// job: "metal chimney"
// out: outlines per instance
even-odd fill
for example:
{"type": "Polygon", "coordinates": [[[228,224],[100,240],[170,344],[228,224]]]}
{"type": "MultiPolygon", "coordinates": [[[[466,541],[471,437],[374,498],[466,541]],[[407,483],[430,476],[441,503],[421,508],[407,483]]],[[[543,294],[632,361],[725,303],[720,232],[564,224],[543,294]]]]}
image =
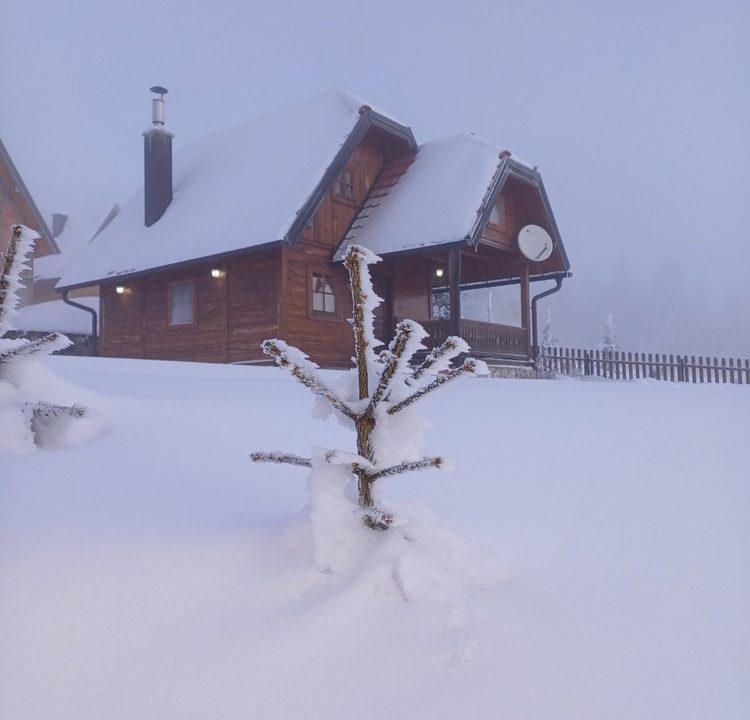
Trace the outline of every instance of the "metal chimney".
{"type": "Polygon", "coordinates": [[[153,126],[143,133],[144,137],[144,196],[145,226],[149,227],[158,221],[172,201],[172,134],[164,127],[165,119],[165,106],[164,95],[168,92],[166,88],[154,85],[150,90],[160,96],[152,99],[152,120],[153,126]]]}
{"type": "Polygon", "coordinates": [[[152,98],[152,121],[155,126],[164,126],[165,122],[165,106],[164,95],[167,94],[168,90],[161,86],[152,86],[150,91],[159,95],[159,98],[152,98]]]}

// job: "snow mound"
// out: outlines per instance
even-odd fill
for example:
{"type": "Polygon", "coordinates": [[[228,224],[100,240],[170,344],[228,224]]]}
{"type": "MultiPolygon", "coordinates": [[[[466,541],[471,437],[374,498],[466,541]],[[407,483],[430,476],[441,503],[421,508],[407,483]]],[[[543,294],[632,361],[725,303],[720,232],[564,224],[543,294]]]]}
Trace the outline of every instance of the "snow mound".
{"type": "Polygon", "coordinates": [[[0,452],[18,454],[33,452],[36,448],[59,449],[78,446],[91,442],[106,433],[107,426],[103,418],[94,410],[81,406],[81,389],[56,375],[52,370],[36,361],[9,363],[4,366],[0,383],[0,452]],[[73,408],[73,415],[51,414],[47,416],[31,409],[52,403],[59,408],[73,408]]]}
{"type": "Polygon", "coordinates": [[[357,588],[367,594],[394,594],[409,602],[422,601],[460,604],[469,602],[472,595],[476,590],[498,588],[504,577],[498,563],[488,551],[462,539],[443,526],[438,517],[422,504],[383,505],[382,509],[393,515],[393,524],[387,532],[373,531],[364,524],[350,470],[346,465],[332,466],[323,459],[324,450],[313,456],[313,466],[307,484],[310,501],[309,515],[312,534],[314,564],[319,571],[335,576],[335,584],[357,588]]]}

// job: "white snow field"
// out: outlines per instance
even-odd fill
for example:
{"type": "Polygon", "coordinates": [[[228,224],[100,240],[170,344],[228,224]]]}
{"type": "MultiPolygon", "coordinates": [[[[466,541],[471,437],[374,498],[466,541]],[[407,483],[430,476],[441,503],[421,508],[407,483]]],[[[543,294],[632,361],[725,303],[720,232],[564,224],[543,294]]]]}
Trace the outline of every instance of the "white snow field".
{"type": "Polygon", "coordinates": [[[337,558],[332,571],[321,572],[315,563],[304,468],[249,463],[251,450],[285,450],[309,456],[311,446],[354,448],[353,434],[334,421],[312,420],[313,397],[280,369],[64,357],[45,359],[45,393],[50,402],[84,402],[106,433],[89,432],[69,447],[3,454],[0,460],[0,718],[11,720],[376,719],[389,718],[535,720],[738,720],[750,717],[750,387],[694,386],[655,383],[464,379],[428,397],[418,409],[431,420],[424,451],[449,456],[454,469],[396,476],[380,482],[398,521],[386,534],[348,526],[326,539],[337,558]]]}

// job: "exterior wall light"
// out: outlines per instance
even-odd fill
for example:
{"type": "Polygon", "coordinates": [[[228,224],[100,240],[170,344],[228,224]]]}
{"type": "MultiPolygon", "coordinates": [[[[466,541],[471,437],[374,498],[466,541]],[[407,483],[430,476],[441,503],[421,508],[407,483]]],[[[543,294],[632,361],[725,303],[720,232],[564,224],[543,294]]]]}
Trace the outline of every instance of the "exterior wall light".
{"type": "Polygon", "coordinates": [[[211,277],[216,278],[220,278],[223,274],[221,269],[219,268],[212,268],[210,271],[211,277]]]}
{"type": "Polygon", "coordinates": [[[125,287],[121,285],[117,285],[119,286],[116,286],[115,291],[118,295],[121,295],[125,293],[125,287]]]}
{"type": "Polygon", "coordinates": [[[444,273],[444,272],[443,268],[439,267],[435,270],[435,275],[438,277],[443,277],[444,273]]]}

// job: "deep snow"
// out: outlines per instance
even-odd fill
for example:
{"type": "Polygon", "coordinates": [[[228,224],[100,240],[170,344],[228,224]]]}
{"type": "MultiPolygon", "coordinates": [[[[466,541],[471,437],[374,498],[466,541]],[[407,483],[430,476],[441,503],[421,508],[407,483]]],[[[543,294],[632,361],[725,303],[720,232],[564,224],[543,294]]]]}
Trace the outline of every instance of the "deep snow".
{"type": "Polygon", "coordinates": [[[398,476],[385,480],[384,492],[405,520],[386,534],[364,533],[353,559],[324,574],[314,564],[304,469],[248,463],[251,450],[282,449],[308,456],[311,446],[353,448],[352,435],[334,421],[311,420],[312,397],[279,369],[80,358],[49,358],[43,362],[82,390],[63,384],[59,401],[86,403],[109,431],[84,445],[0,457],[0,718],[312,718],[608,718],[746,718],[750,712],[750,666],[748,482],[749,387],[602,382],[465,379],[428,397],[420,408],[432,421],[424,451],[450,457],[455,470],[398,476]]]}

